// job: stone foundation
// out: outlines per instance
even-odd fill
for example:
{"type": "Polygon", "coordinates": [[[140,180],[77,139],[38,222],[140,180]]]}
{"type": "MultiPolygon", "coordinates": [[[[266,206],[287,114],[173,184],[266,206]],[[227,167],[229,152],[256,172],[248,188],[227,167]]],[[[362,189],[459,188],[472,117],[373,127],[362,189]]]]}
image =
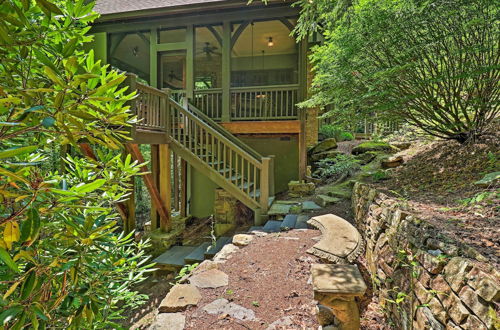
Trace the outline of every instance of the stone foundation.
{"type": "Polygon", "coordinates": [[[150,238],[152,247],[151,248],[151,252],[150,254],[154,257],[156,257],[163,253],[167,250],[174,245],[182,242],[182,235],[185,229],[185,223],[188,218],[183,218],[177,217],[172,219],[172,227],[170,231],[164,232],[159,229],[154,230],[146,234],[146,237],[150,238]]]}
{"type": "Polygon", "coordinates": [[[499,321],[498,304],[500,300],[500,274],[498,270],[484,263],[484,257],[470,247],[459,243],[444,234],[430,223],[417,218],[405,210],[398,200],[392,199],[365,184],[356,183],[353,193],[353,204],[357,226],[366,242],[365,256],[369,273],[373,279],[374,293],[378,295],[390,321],[398,329],[496,329],[500,327],[499,321]]]}
{"type": "Polygon", "coordinates": [[[220,236],[234,228],[236,224],[238,211],[238,200],[230,194],[223,189],[215,189],[214,216],[216,236],[220,236]]]}

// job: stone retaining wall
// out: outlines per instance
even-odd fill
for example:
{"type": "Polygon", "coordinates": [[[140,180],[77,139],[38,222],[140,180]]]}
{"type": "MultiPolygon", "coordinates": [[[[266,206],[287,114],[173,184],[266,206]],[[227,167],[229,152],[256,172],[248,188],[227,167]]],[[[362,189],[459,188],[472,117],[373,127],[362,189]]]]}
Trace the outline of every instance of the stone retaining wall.
{"type": "Polygon", "coordinates": [[[444,235],[430,223],[419,219],[407,212],[403,202],[389,197],[366,184],[356,183],[353,192],[353,205],[357,227],[366,241],[365,253],[367,270],[371,276],[374,287],[374,294],[379,295],[381,305],[395,329],[499,329],[500,273],[495,268],[488,266],[483,257],[475,250],[444,235]]]}

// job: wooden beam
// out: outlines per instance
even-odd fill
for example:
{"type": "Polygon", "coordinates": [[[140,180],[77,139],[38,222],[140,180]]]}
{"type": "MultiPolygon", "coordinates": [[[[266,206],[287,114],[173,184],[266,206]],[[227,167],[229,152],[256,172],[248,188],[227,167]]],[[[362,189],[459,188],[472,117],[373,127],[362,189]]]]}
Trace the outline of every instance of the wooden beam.
{"type": "MultiPolygon", "coordinates": [[[[170,149],[168,144],[159,144],[159,184],[160,196],[163,202],[164,202],[164,206],[167,210],[171,210],[171,156],[170,149]]],[[[163,221],[163,218],[161,218],[160,225],[161,230],[165,231],[168,230],[168,226],[169,224],[163,221]]]]}
{"type": "Polygon", "coordinates": [[[181,217],[186,217],[187,215],[187,189],[188,191],[187,182],[187,163],[182,157],[180,163],[181,167],[180,172],[181,177],[180,188],[180,199],[181,197],[180,204],[180,213],[181,217]]]}
{"type": "Polygon", "coordinates": [[[288,28],[291,33],[294,30],[295,26],[287,19],[283,17],[278,19],[280,20],[279,21],[288,28]]]}
{"type": "Polygon", "coordinates": [[[233,134],[298,134],[301,130],[300,121],[296,120],[292,120],[288,121],[248,121],[226,122],[220,123],[220,125],[233,134]]]}
{"type": "Polygon", "coordinates": [[[231,50],[242,33],[245,29],[251,22],[252,21],[244,21],[239,25],[237,29],[234,33],[231,38],[231,50]]]}
{"type": "MultiPolygon", "coordinates": [[[[171,224],[170,211],[165,207],[166,203],[162,199],[157,187],[154,183],[153,178],[146,165],[143,165],[141,168],[142,176],[147,189],[150,194],[152,202],[160,216],[161,221],[166,225],[167,230],[169,229],[171,224]]],[[[137,144],[126,144],[126,149],[131,155],[133,159],[137,161],[141,164],[144,164],[144,159],[137,144]]]]}
{"type": "MultiPolygon", "coordinates": [[[[158,144],[150,142],[150,165],[151,163],[150,170],[152,179],[155,186],[159,187],[159,148],[158,144]]],[[[151,227],[153,229],[158,229],[160,226],[160,221],[159,214],[156,209],[155,205],[151,199],[150,213],[151,227]]]]}
{"type": "Polygon", "coordinates": [[[157,28],[152,28],[150,31],[150,45],[149,43],[150,49],[150,80],[149,82],[150,86],[157,88],[159,87],[158,84],[159,84],[158,79],[158,57],[157,50],[158,32],[157,28]]]}
{"type": "Polygon", "coordinates": [[[136,32],[137,35],[143,40],[145,44],[149,46],[150,44],[150,40],[141,32],[136,32]]]}
{"type": "Polygon", "coordinates": [[[222,38],[219,34],[214,28],[212,25],[208,25],[207,28],[213,35],[218,42],[220,47],[224,46],[223,45],[222,38]]]}
{"type": "Polygon", "coordinates": [[[185,72],[186,76],[185,80],[186,86],[186,96],[188,100],[192,100],[194,97],[194,61],[195,53],[194,26],[192,25],[188,25],[186,33],[186,70],[185,72]]]}

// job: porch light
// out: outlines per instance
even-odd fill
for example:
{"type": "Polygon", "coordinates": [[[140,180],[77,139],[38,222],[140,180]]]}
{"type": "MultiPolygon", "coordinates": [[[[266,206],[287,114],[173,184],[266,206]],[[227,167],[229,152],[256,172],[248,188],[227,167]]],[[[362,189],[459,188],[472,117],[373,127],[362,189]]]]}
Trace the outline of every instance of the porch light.
{"type": "Polygon", "coordinates": [[[272,37],[269,37],[268,40],[268,44],[267,42],[268,47],[272,47],[274,46],[274,42],[272,37]]]}

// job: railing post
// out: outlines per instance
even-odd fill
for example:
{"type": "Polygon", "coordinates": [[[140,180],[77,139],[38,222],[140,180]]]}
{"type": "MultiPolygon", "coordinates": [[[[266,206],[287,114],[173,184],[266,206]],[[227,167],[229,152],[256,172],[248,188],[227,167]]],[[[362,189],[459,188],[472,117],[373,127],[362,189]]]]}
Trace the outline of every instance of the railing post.
{"type": "Polygon", "coordinates": [[[171,90],[169,89],[165,89],[163,90],[166,94],[167,95],[163,98],[164,106],[162,110],[163,114],[163,120],[164,130],[168,137],[170,138],[171,130],[171,119],[170,108],[171,90]]]}
{"type": "Polygon", "coordinates": [[[263,214],[267,213],[269,203],[270,191],[270,177],[271,163],[272,159],[269,157],[262,157],[262,167],[260,179],[260,203],[261,213],[263,214]]]}

